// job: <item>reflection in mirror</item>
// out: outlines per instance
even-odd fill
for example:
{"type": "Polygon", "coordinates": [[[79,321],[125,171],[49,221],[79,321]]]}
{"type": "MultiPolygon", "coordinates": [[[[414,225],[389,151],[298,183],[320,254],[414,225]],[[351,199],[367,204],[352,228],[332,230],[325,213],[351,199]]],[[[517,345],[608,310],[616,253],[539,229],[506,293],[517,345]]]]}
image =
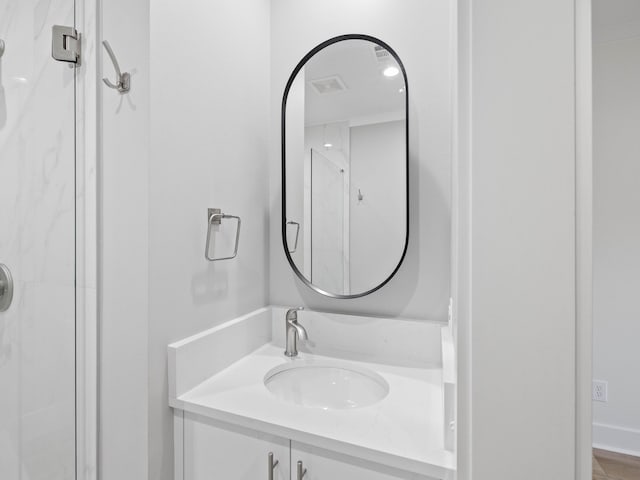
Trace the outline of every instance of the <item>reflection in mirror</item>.
{"type": "Polygon", "coordinates": [[[381,41],[366,36],[350,35],[330,40],[316,48],[300,62],[288,83],[283,104],[283,238],[286,253],[293,268],[306,284],[320,293],[340,298],[358,297],[374,291],[386,283],[398,269],[405,253],[408,238],[407,131],[407,85],[403,66],[394,51],[381,41]]]}

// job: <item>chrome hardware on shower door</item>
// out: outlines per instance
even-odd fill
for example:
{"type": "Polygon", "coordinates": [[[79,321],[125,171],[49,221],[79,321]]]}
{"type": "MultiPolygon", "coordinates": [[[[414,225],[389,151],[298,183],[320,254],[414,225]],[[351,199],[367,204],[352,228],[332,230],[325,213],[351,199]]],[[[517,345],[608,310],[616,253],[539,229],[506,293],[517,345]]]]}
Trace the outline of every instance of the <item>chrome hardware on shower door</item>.
{"type": "Polygon", "coordinates": [[[10,306],[12,302],[13,296],[13,280],[9,269],[4,264],[0,264],[0,312],[6,311],[10,306]]]}
{"type": "Polygon", "coordinates": [[[81,51],[81,35],[72,27],[54,25],[52,28],[52,56],[55,60],[80,65],[81,51]]]}

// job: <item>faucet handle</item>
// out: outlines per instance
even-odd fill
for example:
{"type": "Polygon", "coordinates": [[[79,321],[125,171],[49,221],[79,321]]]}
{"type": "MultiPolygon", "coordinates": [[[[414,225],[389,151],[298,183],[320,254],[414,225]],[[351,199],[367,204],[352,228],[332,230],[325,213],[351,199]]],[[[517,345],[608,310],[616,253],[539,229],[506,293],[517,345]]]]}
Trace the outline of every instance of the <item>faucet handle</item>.
{"type": "Polygon", "coordinates": [[[304,310],[304,307],[295,307],[287,310],[286,315],[286,319],[288,319],[292,316],[297,316],[297,312],[300,311],[304,310]]]}

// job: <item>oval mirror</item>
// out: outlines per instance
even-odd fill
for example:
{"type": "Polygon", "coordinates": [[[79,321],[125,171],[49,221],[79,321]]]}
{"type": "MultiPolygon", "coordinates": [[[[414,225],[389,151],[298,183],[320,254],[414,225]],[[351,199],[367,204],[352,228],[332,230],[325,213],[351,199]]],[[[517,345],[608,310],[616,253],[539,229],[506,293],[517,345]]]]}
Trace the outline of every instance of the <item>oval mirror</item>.
{"type": "Polygon", "coordinates": [[[405,255],[408,239],[408,99],[406,72],[397,54],[384,42],[366,35],[346,35],[331,39],[314,48],[295,68],[285,88],[282,110],[283,243],[286,255],[293,269],[304,283],[321,294],[337,298],[354,298],[369,294],[385,285],[397,271],[405,255]]]}

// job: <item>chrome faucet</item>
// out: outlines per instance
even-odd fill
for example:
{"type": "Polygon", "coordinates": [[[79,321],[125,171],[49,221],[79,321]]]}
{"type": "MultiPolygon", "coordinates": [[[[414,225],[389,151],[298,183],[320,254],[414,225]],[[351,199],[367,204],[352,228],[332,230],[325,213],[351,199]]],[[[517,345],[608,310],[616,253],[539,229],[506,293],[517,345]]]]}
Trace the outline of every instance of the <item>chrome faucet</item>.
{"type": "Polygon", "coordinates": [[[304,309],[304,306],[287,310],[286,315],[286,346],[285,355],[289,357],[294,357],[298,355],[297,344],[297,339],[305,341],[309,338],[304,327],[297,322],[297,312],[304,309]]]}

